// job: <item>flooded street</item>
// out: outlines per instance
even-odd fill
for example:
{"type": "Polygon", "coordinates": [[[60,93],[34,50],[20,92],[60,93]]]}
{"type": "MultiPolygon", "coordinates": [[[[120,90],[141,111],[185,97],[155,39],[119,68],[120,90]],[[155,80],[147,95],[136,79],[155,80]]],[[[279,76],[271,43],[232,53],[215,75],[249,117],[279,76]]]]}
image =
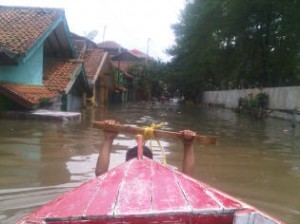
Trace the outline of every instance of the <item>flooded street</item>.
{"type": "MultiPolygon", "coordinates": [[[[293,129],[290,121],[270,118],[260,120],[244,115],[240,115],[226,109],[194,106],[164,105],[139,105],[127,104],[84,111],[81,123],[66,123],[42,121],[6,120],[0,120],[1,127],[0,134],[0,223],[7,224],[14,223],[22,217],[52,199],[65,192],[94,177],[94,171],[99,149],[103,141],[102,131],[92,127],[92,121],[110,118],[115,119],[123,123],[144,126],[153,123],[168,122],[164,129],[174,131],[186,129],[192,129],[201,134],[214,135],[218,137],[218,145],[195,146],[197,164],[196,171],[196,178],[257,207],[290,224],[298,224],[300,220],[300,123],[293,129]]],[[[116,166],[124,161],[126,149],[136,143],[132,136],[120,134],[115,141],[111,159],[111,167],[116,166]]],[[[167,156],[167,163],[180,169],[183,154],[181,142],[169,142],[162,139],[161,141],[167,156]]],[[[163,156],[161,151],[154,141],[154,159],[162,161],[163,156]]]]}

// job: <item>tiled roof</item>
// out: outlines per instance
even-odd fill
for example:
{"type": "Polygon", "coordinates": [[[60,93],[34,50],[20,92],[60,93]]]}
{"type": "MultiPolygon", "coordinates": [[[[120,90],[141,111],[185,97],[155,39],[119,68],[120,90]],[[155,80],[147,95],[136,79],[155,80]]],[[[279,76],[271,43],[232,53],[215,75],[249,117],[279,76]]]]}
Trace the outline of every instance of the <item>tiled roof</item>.
{"type": "Polygon", "coordinates": [[[19,103],[21,105],[27,108],[31,108],[35,105],[40,103],[42,99],[50,99],[55,97],[56,95],[48,90],[45,86],[22,85],[20,85],[4,83],[0,83],[0,93],[19,103]]]}
{"type": "Polygon", "coordinates": [[[97,47],[97,45],[93,45],[93,42],[84,37],[79,36],[75,34],[72,34],[71,37],[72,38],[75,49],[80,59],[83,59],[86,75],[89,80],[94,81],[94,79],[98,74],[97,75],[98,70],[101,65],[104,58],[105,52],[105,51],[97,47]]]}
{"type": "Polygon", "coordinates": [[[80,68],[82,62],[72,61],[65,61],[49,60],[49,59],[45,61],[44,74],[44,86],[28,85],[21,85],[6,83],[0,83],[0,93],[8,97],[19,104],[27,108],[32,108],[36,105],[40,103],[44,99],[51,99],[55,97],[59,94],[64,92],[74,77],[74,75],[80,68]]]}
{"type": "Polygon", "coordinates": [[[44,71],[44,81],[43,79],[44,84],[51,92],[60,93],[64,92],[68,86],[68,85],[73,78],[74,78],[74,74],[80,69],[81,63],[82,62],[74,61],[63,61],[53,60],[47,59],[49,60],[45,60],[44,71]]]}
{"type": "Polygon", "coordinates": [[[103,59],[105,53],[103,50],[99,49],[87,49],[86,52],[84,61],[84,65],[87,77],[89,78],[87,79],[93,80],[95,76],[96,75],[100,75],[96,73],[103,59]]]}
{"type": "MultiPolygon", "coordinates": [[[[44,41],[44,73],[43,79],[44,85],[39,86],[27,85],[20,85],[4,83],[0,83],[0,93],[8,97],[14,101],[27,108],[31,108],[45,98],[48,99],[56,97],[59,93],[68,92],[74,82],[76,77],[82,66],[82,62],[71,60],[58,61],[57,58],[74,58],[72,47],[69,40],[68,30],[65,26],[65,17],[63,9],[41,8],[0,6],[0,59],[7,59],[6,64],[13,63],[8,59],[17,56],[26,54],[38,41],[44,41]],[[58,54],[59,50],[63,54],[58,54]],[[56,57],[51,59],[48,57],[56,57]],[[48,58],[45,58],[46,54],[48,58]]],[[[87,80],[84,77],[84,82],[87,80]]]]}
{"type": "Polygon", "coordinates": [[[140,58],[147,58],[148,57],[147,54],[144,53],[136,49],[132,49],[134,50],[130,50],[131,53],[140,58]]]}
{"type": "Polygon", "coordinates": [[[64,11],[61,9],[39,8],[23,7],[18,7],[0,6],[0,53],[4,52],[8,53],[12,55],[18,55],[23,54],[31,48],[37,40],[48,28],[55,20],[64,15],[64,11]]]}
{"type": "Polygon", "coordinates": [[[85,41],[83,40],[74,40],[73,38],[73,43],[74,49],[76,53],[78,58],[82,58],[83,57],[86,46],[85,41]]]}

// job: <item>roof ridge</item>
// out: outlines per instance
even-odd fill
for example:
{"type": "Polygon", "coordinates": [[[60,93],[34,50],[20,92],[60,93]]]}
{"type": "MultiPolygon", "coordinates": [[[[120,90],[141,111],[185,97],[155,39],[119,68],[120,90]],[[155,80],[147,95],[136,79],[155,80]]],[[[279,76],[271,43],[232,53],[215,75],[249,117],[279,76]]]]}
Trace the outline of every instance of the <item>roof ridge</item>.
{"type": "Polygon", "coordinates": [[[58,11],[57,10],[65,12],[65,9],[64,8],[54,7],[49,7],[33,6],[19,6],[15,5],[11,6],[4,5],[0,5],[0,10],[5,9],[29,9],[44,10],[54,10],[58,11]]]}

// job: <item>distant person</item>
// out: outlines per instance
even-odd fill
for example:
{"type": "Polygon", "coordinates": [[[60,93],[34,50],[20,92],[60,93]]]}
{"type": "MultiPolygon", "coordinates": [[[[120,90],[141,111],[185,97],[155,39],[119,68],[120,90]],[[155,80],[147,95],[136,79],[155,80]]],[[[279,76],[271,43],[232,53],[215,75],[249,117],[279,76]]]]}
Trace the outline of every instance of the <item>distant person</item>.
{"type": "MultiPolygon", "coordinates": [[[[115,132],[103,130],[104,134],[104,141],[97,160],[96,168],[95,172],[96,176],[98,176],[108,171],[111,150],[114,138],[118,135],[118,132],[115,132]]],[[[193,144],[196,133],[190,130],[182,130],[184,150],[184,155],[182,167],[182,172],[190,176],[193,176],[195,163],[193,144]]],[[[126,156],[126,161],[137,157],[137,145],[127,151],[126,156]]],[[[143,146],[143,152],[144,156],[149,157],[147,158],[153,159],[153,155],[151,151],[147,146],[143,146]]],[[[114,124],[117,122],[113,120],[105,120],[109,124],[114,124]]]]}

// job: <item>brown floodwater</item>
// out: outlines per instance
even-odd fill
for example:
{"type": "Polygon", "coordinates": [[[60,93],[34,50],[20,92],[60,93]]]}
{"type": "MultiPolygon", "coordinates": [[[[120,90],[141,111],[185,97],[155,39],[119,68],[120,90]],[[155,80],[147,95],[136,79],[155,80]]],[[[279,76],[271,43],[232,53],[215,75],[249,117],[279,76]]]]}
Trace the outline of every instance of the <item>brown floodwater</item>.
{"type": "MultiPolygon", "coordinates": [[[[259,120],[246,115],[239,115],[227,109],[195,106],[184,106],[168,104],[161,105],[139,104],[126,104],[102,108],[90,109],[83,112],[82,122],[61,122],[14,120],[0,120],[0,223],[7,224],[14,223],[22,217],[52,199],[94,177],[94,171],[98,152],[103,140],[102,131],[92,127],[92,121],[101,119],[114,118],[123,123],[144,126],[153,123],[168,122],[163,128],[167,130],[175,130],[192,129],[202,134],[214,135],[218,137],[218,145],[196,146],[196,178],[259,208],[276,217],[290,224],[300,224],[300,123],[293,129],[291,121],[271,118],[259,120]]],[[[110,167],[116,166],[124,161],[126,149],[135,143],[133,136],[120,134],[115,141],[111,157],[110,167]]],[[[167,163],[180,169],[182,158],[182,147],[181,142],[161,140],[160,141],[164,148],[167,159],[167,163]]],[[[162,153],[156,142],[153,142],[154,154],[154,159],[162,161],[162,153]]]]}

